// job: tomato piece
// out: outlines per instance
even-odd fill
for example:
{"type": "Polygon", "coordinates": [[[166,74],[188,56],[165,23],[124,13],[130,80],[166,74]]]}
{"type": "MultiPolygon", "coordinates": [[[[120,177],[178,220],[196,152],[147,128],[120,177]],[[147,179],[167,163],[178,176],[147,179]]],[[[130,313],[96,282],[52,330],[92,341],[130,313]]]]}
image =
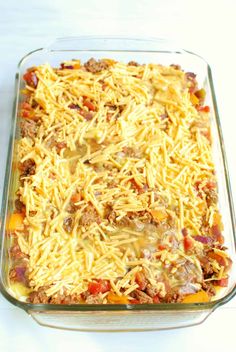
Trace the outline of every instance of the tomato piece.
{"type": "Polygon", "coordinates": [[[38,84],[38,79],[34,71],[30,71],[26,72],[23,76],[23,78],[27,84],[28,85],[34,88],[36,88],[38,84]]]}
{"type": "Polygon", "coordinates": [[[220,265],[226,267],[228,266],[228,261],[226,257],[222,256],[219,254],[212,251],[213,252],[209,252],[208,254],[208,258],[209,257],[212,259],[216,260],[219,264],[220,265]]]}
{"type": "Polygon", "coordinates": [[[88,290],[90,293],[91,294],[95,294],[95,295],[100,293],[104,293],[109,291],[111,287],[109,281],[107,280],[101,280],[101,279],[96,281],[88,283],[88,290]]]}
{"type": "Polygon", "coordinates": [[[76,192],[73,196],[72,194],[71,200],[73,203],[77,203],[77,202],[81,201],[81,194],[77,192],[77,194],[76,192]]]}
{"type": "Polygon", "coordinates": [[[160,250],[164,250],[168,248],[168,246],[166,245],[160,244],[156,247],[160,250]]]}
{"type": "Polygon", "coordinates": [[[27,102],[22,102],[21,105],[21,109],[30,111],[32,109],[30,104],[27,102]]]}
{"type": "Polygon", "coordinates": [[[83,103],[83,105],[87,107],[89,110],[94,111],[95,111],[95,106],[91,101],[87,100],[86,99],[83,103]]]}
{"type": "Polygon", "coordinates": [[[209,113],[210,111],[210,107],[208,106],[197,106],[197,110],[200,112],[204,112],[209,113]]]}
{"type": "Polygon", "coordinates": [[[228,285],[228,278],[223,278],[219,280],[215,280],[215,284],[218,286],[223,287],[227,287],[228,285]]]}
{"type": "Polygon", "coordinates": [[[134,300],[130,300],[129,303],[132,304],[140,304],[140,301],[137,299],[132,299],[134,300]]]}
{"type": "Polygon", "coordinates": [[[160,299],[159,299],[158,295],[157,295],[153,297],[153,303],[157,303],[156,304],[160,303],[160,299]]]}
{"type": "Polygon", "coordinates": [[[184,239],[184,247],[185,251],[186,251],[190,250],[193,246],[193,242],[189,237],[185,236],[184,239]]]}
{"type": "Polygon", "coordinates": [[[139,289],[142,291],[145,290],[146,287],[148,282],[147,281],[147,280],[143,272],[141,271],[137,273],[136,272],[135,278],[135,282],[139,285],[139,289]]]}
{"type": "Polygon", "coordinates": [[[215,224],[217,225],[213,225],[210,229],[212,237],[221,244],[225,243],[224,242],[224,238],[221,232],[219,224],[215,224]]]}

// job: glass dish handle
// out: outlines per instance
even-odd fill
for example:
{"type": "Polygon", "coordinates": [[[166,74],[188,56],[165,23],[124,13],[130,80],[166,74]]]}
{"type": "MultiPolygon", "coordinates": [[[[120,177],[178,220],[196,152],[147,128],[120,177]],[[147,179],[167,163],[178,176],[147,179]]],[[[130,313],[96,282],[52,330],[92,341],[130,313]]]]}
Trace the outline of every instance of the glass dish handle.
{"type": "Polygon", "coordinates": [[[110,36],[105,37],[93,36],[80,36],[78,37],[69,37],[59,38],[54,41],[48,46],[45,49],[49,51],[91,51],[120,51],[153,52],[165,52],[182,53],[185,51],[177,46],[173,41],[165,39],[159,38],[133,38],[110,36]]]}

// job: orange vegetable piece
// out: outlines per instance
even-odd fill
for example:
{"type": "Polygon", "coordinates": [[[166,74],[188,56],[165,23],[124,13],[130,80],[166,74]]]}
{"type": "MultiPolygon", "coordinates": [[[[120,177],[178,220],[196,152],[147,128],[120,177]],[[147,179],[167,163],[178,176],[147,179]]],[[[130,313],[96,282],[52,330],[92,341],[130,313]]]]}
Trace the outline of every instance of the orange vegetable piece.
{"type": "Polygon", "coordinates": [[[129,302],[128,298],[125,296],[119,296],[116,294],[112,292],[108,292],[110,293],[108,294],[107,298],[109,302],[109,303],[118,304],[128,304],[129,302]]]}
{"type": "Polygon", "coordinates": [[[223,231],[223,225],[222,221],[221,216],[217,211],[215,214],[214,212],[213,219],[213,223],[214,225],[218,225],[219,227],[220,231],[223,231]]]}
{"type": "Polygon", "coordinates": [[[168,215],[165,210],[151,210],[151,212],[150,210],[151,214],[155,220],[161,221],[165,220],[168,216],[168,215]]]}
{"type": "Polygon", "coordinates": [[[77,194],[76,192],[73,196],[72,194],[71,201],[71,202],[76,203],[80,201],[81,199],[81,194],[77,192],[77,194]]]}
{"type": "Polygon", "coordinates": [[[7,224],[7,231],[11,232],[16,230],[23,226],[24,214],[20,213],[13,213],[10,217],[9,222],[7,224]]]}
{"type": "Polygon", "coordinates": [[[198,292],[193,294],[190,294],[184,297],[184,300],[183,298],[182,303],[198,303],[209,302],[209,297],[207,293],[204,291],[202,290],[198,292]]]}
{"type": "Polygon", "coordinates": [[[195,94],[191,93],[190,96],[190,101],[191,101],[193,105],[198,105],[199,101],[199,100],[196,96],[195,94]]]}

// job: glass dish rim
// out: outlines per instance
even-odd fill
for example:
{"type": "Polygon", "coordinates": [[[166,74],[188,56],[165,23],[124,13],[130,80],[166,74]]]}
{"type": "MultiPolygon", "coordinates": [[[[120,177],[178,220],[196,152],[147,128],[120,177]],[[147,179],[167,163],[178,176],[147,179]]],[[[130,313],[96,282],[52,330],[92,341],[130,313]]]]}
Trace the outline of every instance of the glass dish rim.
{"type": "MultiPolygon", "coordinates": [[[[225,175],[227,195],[231,218],[230,216],[234,240],[234,246],[236,247],[235,217],[232,193],[230,183],[229,174],[226,157],[222,131],[217,104],[213,81],[211,68],[207,61],[199,55],[187,50],[174,46],[172,50],[168,45],[173,45],[174,43],[163,38],[143,37],[111,36],[76,36],[74,37],[64,37],[56,39],[53,43],[72,40],[91,41],[91,40],[102,41],[106,40],[115,41],[127,40],[133,42],[145,42],[143,43],[153,42],[156,44],[161,43],[168,46],[166,50],[146,50],[120,49],[116,50],[102,49],[55,49],[48,47],[36,49],[24,55],[17,65],[17,69],[15,83],[15,94],[12,113],[8,151],[2,198],[1,213],[1,234],[3,239],[5,229],[5,220],[7,212],[7,205],[12,167],[12,160],[16,125],[17,121],[17,108],[20,96],[20,82],[21,68],[25,61],[32,55],[41,51],[71,52],[75,51],[80,52],[85,51],[96,52],[100,52],[104,51],[109,52],[150,52],[180,54],[188,54],[200,58],[206,64],[207,70],[207,75],[212,96],[212,100],[220,146],[223,159],[224,175],[225,175]]],[[[7,292],[2,281],[2,274],[0,277],[0,291],[5,298],[11,303],[27,311],[35,311],[39,312],[50,311],[71,311],[75,312],[98,311],[121,311],[125,312],[134,311],[181,311],[212,310],[226,303],[236,295],[236,283],[232,290],[225,296],[215,301],[199,303],[171,303],[149,304],[73,304],[69,305],[53,304],[34,304],[18,300],[7,292]]],[[[2,247],[3,240],[0,240],[0,254],[2,255],[3,248],[2,247]]],[[[3,266],[1,265],[1,272],[3,266]]]]}

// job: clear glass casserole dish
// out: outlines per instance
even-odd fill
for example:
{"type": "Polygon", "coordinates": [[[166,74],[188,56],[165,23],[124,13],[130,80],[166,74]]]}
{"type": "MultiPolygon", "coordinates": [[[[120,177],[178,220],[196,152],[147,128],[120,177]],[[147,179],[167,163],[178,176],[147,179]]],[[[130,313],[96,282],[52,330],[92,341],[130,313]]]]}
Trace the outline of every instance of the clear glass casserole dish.
{"type": "Polygon", "coordinates": [[[175,64],[181,66],[184,71],[191,71],[197,74],[199,86],[203,87],[206,91],[206,103],[211,109],[211,129],[213,137],[213,154],[218,182],[219,206],[224,226],[225,243],[228,248],[228,252],[231,258],[235,258],[235,223],[232,199],[222,137],[210,67],[203,59],[196,55],[175,47],[164,40],[147,39],[77,37],[59,39],[47,48],[34,51],[23,58],[19,64],[16,79],[16,96],[11,125],[11,131],[1,213],[1,275],[0,286],[2,294],[12,303],[28,312],[36,321],[42,325],[60,328],[89,331],[120,331],[155,330],[182,327],[199,324],[205,320],[213,310],[230,300],[236,293],[236,271],[233,263],[230,275],[229,285],[220,292],[212,302],[203,303],[141,304],[91,305],[87,304],[65,305],[33,304],[23,302],[15,298],[11,290],[8,278],[9,264],[9,240],[5,230],[7,221],[13,210],[13,203],[17,182],[17,174],[15,170],[13,161],[15,141],[19,136],[19,108],[21,100],[21,90],[24,85],[22,77],[27,68],[48,62],[53,66],[58,66],[61,62],[77,58],[84,62],[93,56],[95,59],[108,58],[127,62],[133,60],[142,63],[148,63],[153,62],[165,65],[175,64]]]}

